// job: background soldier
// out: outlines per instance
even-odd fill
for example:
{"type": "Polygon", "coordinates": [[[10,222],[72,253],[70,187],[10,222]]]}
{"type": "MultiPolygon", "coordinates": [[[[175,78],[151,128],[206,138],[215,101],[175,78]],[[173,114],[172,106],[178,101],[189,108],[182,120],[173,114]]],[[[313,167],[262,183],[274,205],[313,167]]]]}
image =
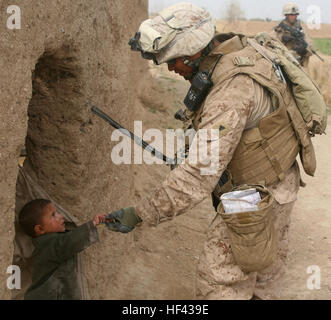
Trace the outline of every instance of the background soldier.
{"type": "Polygon", "coordinates": [[[292,52],[294,56],[300,63],[303,67],[307,68],[310,57],[314,51],[311,40],[309,38],[305,33],[301,24],[300,20],[297,19],[298,15],[300,14],[298,6],[294,3],[286,3],[283,8],[283,14],[286,18],[276,27],[275,27],[274,31],[278,39],[292,52]]]}
{"type": "MultiPolygon", "coordinates": [[[[281,282],[288,250],[288,233],[291,213],[300,184],[300,173],[296,158],[299,151],[299,143],[286,111],[288,107],[297,108],[289,87],[279,79],[274,69],[273,63],[264,57],[257,59],[256,50],[245,36],[233,34],[215,34],[215,23],[208,12],[190,3],[179,3],[163,10],[155,18],[144,20],[134,38],[129,41],[132,50],[141,52],[143,58],[152,59],[155,64],[167,63],[169,70],[178,73],[193,84],[197,81],[200,88],[206,84],[204,76],[198,78],[203,70],[214,70],[212,77],[213,85],[207,95],[203,97],[193,97],[192,104],[188,103],[186,111],[198,138],[203,130],[207,130],[207,136],[211,137],[211,131],[216,129],[219,133],[217,154],[213,154],[218,165],[215,172],[209,176],[200,173],[206,166],[205,160],[190,162],[191,152],[190,148],[187,161],[179,165],[169,173],[165,181],[153,192],[133,207],[122,209],[109,214],[116,222],[111,225],[112,229],[122,232],[129,232],[140,222],[155,226],[186,212],[211,195],[224,181],[220,182],[226,169],[231,173],[231,180],[235,186],[248,183],[263,184],[273,193],[275,200],[272,206],[272,222],[276,231],[278,246],[277,256],[273,263],[263,270],[246,272],[239,267],[234,258],[227,226],[218,213],[209,227],[206,244],[198,263],[196,297],[207,299],[250,299],[255,295],[262,299],[270,299],[280,297],[281,282]],[[199,100],[204,102],[200,105],[194,105],[199,100]]],[[[198,144],[195,154],[204,154],[205,144],[198,144]]],[[[213,146],[212,139],[207,139],[207,150],[211,150],[213,146]]]]}

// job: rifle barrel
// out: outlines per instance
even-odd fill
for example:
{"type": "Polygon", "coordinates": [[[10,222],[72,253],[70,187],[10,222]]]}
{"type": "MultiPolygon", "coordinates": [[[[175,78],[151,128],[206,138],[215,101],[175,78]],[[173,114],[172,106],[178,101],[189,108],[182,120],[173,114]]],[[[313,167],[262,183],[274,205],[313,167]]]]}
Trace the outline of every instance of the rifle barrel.
{"type": "Polygon", "coordinates": [[[324,60],[315,50],[311,49],[312,53],[316,55],[323,63],[324,61],[324,60]]]}
{"type": "Polygon", "coordinates": [[[86,104],[91,108],[92,112],[99,116],[100,117],[108,123],[115,128],[119,130],[125,135],[129,137],[144,149],[150,152],[151,154],[164,161],[168,164],[174,164],[175,160],[167,157],[142,139],[140,138],[130,131],[122,126],[111,118],[109,116],[96,106],[93,105],[87,101],[86,100],[86,104]]]}

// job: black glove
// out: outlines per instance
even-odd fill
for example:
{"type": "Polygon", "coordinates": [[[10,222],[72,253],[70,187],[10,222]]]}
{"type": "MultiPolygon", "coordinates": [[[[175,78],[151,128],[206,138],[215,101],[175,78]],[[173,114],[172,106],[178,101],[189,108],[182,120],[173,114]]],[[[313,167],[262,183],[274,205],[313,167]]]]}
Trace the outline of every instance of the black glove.
{"type": "Polygon", "coordinates": [[[105,224],[110,230],[123,233],[127,233],[133,230],[136,225],[137,224],[142,221],[135,213],[135,209],[132,207],[128,207],[130,208],[123,208],[117,211],[115,211],[107,215],[105,224]]]}

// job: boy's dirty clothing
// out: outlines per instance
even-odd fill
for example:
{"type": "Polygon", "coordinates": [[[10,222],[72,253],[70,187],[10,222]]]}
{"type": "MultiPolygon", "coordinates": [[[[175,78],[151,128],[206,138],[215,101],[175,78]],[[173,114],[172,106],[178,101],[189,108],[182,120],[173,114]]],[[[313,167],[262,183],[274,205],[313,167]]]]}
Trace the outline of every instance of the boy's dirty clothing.
{"type": "Polygon", "coordinates": [[[77,253],[85,249],[98,240],[98,235],[97,230],[92,221],[82,225],[71,231],[62,233],[49,233],[33,239],[35,249],[32,256],[33,262],[32,284],[28,289],[25,295],[25,300],[75,300],[82,299],[80,286],[77,277],[77,253]]]}

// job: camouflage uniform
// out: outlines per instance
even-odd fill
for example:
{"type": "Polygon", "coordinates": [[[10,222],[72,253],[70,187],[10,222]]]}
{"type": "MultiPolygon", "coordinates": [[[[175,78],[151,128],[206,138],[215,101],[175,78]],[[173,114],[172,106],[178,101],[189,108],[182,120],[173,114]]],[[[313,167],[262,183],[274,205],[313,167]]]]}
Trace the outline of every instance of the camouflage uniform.
{"type": "Polygon", "coordinates": [[[285,18],[282,22],[286,24],[292,28],[304,33],[304,40],[308,43],[308,47],[305,53],[301,54],[295,51],[294,48],[296,47],[295,42],[289,31],[286,30],[279,25],[273,30],[272,35],[276,37],[280,41],[287,47],[304,68],[308,68],[309,59],[312,54],[312,52],[308,49],[313,47],[312,46],[312,42],[311,40],[304,31],[299,20],[294,25],[290,24],[285,18]],[[284,40],[287,39],[289,40],[284,40]]]}
{"type": "MultiPolygon", "coordinates": [[[[201,120],[198,124],[196,136],[200,134],[200,129],[211,129],[220,128],[218,164],[217,172],[212,175],[201,175],[200,170],[206,166],[198,161],[195,165],[188,160],[169,173],[162,185],[151,194],[135,206],[136,212],[147,224],[155,225],[168,220],[191,209],[211,194],[217,184],[220,177],[230,162],[244,131],[257,126],[259,120],[274,111],[270,96],[264,88],[247,75],[239,74],[220,83],[214,81],[214,85],[201,108],[201,120]]],[[[274,221],[280,242],[277,261],[266,270],[245,274],[234,262],[225,224],[220,217],[216,216],[208,231],[207,240],[198,264],[196,296],[200,298],[215,299],[250,299],[254,294],[262,298],[273,298],[279,296],[280,281],[284,268],[288,246],[288,231],[291,211],[299,188],[300,176],[298,166],[295,162],[285,175],[285,179],[268,186],[275,196],[276,202],[273,211],[274,221]]],[[[222,43],[212,51],[203,63],[203,68],[208,70],[214,65],[213,60],[208,58],[225,51],[222,43]]],[[[222,62],[216,68],[215,72],[222,72],[222,62]]],[[[210,150],[211,138],[207,143],[210,150]]],[[[234,52],[241,48],[233,48],[234,52]]],[[[191,151],[187,159],[190,160],[191,151]]]]}

